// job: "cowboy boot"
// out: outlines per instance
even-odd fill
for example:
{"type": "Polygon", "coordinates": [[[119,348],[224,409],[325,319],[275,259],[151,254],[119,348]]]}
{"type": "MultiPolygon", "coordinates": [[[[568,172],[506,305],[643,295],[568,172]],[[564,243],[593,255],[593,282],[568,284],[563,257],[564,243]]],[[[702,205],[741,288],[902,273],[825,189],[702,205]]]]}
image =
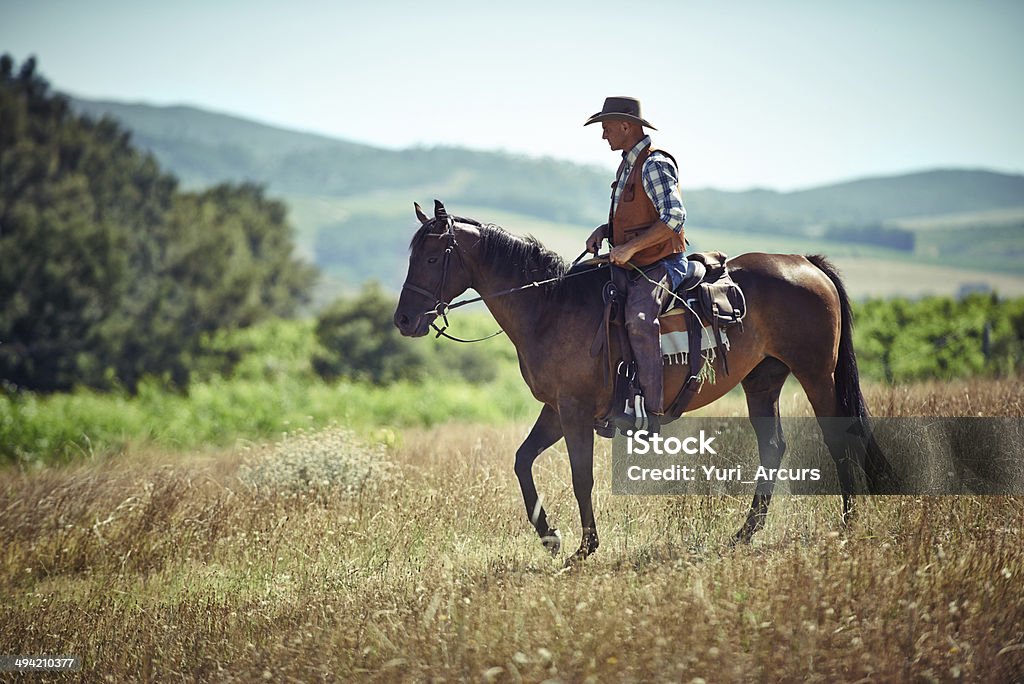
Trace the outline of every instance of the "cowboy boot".
{"type": "Polygon", "coordinates": [[[660,330],[656,324],[632,330],[631,342],[637,366],[637,376],[642,392],[649,425],[646,429],[652,434],[656,434],[660,428],[661,417],[664,413],[663,404],[663,371],[660,341],[660,330]]]}

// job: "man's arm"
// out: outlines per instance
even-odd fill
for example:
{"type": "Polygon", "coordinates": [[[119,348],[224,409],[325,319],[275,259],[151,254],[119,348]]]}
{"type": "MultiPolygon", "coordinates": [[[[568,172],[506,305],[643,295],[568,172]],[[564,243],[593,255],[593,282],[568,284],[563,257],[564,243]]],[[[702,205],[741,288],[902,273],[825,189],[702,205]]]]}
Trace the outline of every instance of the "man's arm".
{"type": "Polygon", "coordinates": [[[664,155],[654,152],[645,163],[641,175],[642,183],[645,191],[652,201],[659,214],[661,221],[674,231],[681,232],[686,216],[685,208],[680,194],[677,169],[671,159],[664,155]]]}
{"type": "Polygon", "coordinates": [[[681,225],[678,232],[674,231],[667,225],[660,220],[623,245],[614,246],[610,253],[610,259],[614,264],[623,265],[630,261],[635,254],[644,249],[661,243],[677,234],[683,239],[684,233],[681,225]]]}

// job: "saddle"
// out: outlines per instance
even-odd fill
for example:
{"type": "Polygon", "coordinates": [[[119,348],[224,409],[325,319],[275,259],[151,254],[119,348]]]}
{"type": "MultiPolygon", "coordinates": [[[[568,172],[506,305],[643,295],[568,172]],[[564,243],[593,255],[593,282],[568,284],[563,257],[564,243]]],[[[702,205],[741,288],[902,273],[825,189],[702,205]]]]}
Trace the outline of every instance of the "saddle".
{"type": "MultiPolygon", "coordinates": [[[[723,372],[728,376],[728,341],[723,329],[741,323],[746,313],[745,298],[740,288],[729,276],[726,254],[715,251],[688,255],[687,274],[668,301],[659,318],[664,328],[669,328],[669,318],[683,317],[684,326],[673,326],[687,330],[688,349],[677,355],[689,363],[689,376],[671,403],[665,407],[666,416],[681,416],[699,390],[703,350],[710,348],[715,357],[721,356],[723,372]],[[710,338],[705,331],[705,326],[710,330],[710,338]]],[[[622,268],[611,268],[612,277],[604,289],[605,316],[591,347],[591,356],[597,356],[603,348],[606,352],[605,381],[614,376],[615,381],[612,404],[606,417],[611,416],[616,406],[626,405],[640,391],[636,381],[636,367],[625,326],[625,295],[629,273],[622,268]],[[617,339],[620,358],[616,360],[613,348],[613,337],[617,339]]]]}
{"type": "Polygon", "coordinates": [[[666,408],[666,414],[677,417],[683,414],[700,388],[700,382],[704,328],[710,328],[712,335],[712,352],[715,358],[721,356],[723,373],[729,375],[728,356],[728,342],[723,329],[741,323],[746,314],[746,302],[743,292],[730,276],[727,264],[727,256],[720,251],[689,254],[687,274],[675,291],[676,297],[670,298],[660,320],[664,321],[668,316],[683,315],[688,333],[689,348],[686,354],[689,364],[689,376],[673,400],[666,408]]]}

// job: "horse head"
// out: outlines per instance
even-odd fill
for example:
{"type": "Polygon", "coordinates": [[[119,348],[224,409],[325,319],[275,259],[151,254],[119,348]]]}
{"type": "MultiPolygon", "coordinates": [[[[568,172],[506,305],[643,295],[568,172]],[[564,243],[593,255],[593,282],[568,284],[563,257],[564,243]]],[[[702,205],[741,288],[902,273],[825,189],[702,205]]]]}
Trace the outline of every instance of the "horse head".
{"type": "Polygon", "coordinates": [[[411,241],[408,271],[393,321],[403,336],[421,337],[427,333],[432,322],[439,316],[443,316],[448,305],[457,297],[472,286],[470,274],[465,261],[466,256],[457,239],[475,231],[474,227],[457,225],[440,201],[435,200],[434,218],[429,218],[418,204],[414,204],[416,216],[421,225],[411,241]]]}

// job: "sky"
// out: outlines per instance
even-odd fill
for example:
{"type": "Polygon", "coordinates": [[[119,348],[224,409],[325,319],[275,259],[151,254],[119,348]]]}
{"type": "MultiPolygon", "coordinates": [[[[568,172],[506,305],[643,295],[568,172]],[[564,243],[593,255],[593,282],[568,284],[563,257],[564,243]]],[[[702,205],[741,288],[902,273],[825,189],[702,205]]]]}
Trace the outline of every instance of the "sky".
{"type": "Polygon", "coordinates": [[[601,139],[600,126],[581,126],[609,94],[639,97],[655,143],[677,157],[683,187],[796,189],[853,178],[939,168],[978,168],[1024,173],[1024,2],[879,1],[581,2],[468,2],[193,0],[0,0],[0,49],[20,62],[32,54],[54,89],[82,97],[164,105],[187,104],[280,126],[391,148],[448,145],[560,158],[614,170],[619,158],[601,139]]]}

